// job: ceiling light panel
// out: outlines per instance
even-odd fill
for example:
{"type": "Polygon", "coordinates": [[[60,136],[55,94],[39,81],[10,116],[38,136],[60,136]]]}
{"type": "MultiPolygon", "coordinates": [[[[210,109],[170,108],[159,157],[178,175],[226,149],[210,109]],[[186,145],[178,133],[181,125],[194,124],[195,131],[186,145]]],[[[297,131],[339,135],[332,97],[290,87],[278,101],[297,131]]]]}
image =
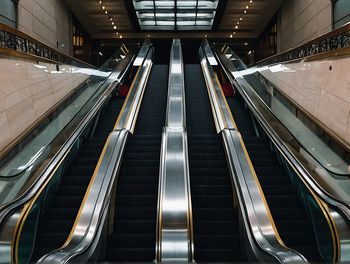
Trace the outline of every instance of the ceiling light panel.
{"type": "Polygon", "coordinates": [[[219,0],[155,0],[151,1],[147,0],[133,0],[134,6],[139,23],[142,30],[211,30],[214,20],[219,0]]]}

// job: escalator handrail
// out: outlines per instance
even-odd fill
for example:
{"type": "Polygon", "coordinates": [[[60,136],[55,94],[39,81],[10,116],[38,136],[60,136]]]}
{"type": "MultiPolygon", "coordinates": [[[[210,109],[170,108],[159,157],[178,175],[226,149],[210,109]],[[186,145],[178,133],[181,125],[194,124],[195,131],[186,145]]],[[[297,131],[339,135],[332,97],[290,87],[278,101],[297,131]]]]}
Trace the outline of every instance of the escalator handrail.
{"type": "Polygon", "coordinates": [[[128,94],[114,127],[105,144],[83,200],[71,231],[66,241],[62,247],[46,254],[38,261],[44,263],[67,263],[68,261],[83,262],[87,262],[97,249],[102,233],[107,221],[111,200],[117,183],[118,172],[120,168],[124,151],[128,136],[131,133],[137,119],[139,109],[138,108],[141,104],[142,98],[153,63],[152,62],[153,50],[149,41],[145,41],[144,45],[149,45],[146,54],[140,51],[139,56],[145,56],[131,86],[128,94]],[[124,128],[125,124],[131,125],[124,128]]]}
{"type": "Polygon", "coordinates": [[[0,213],[0,222],[4,225],[8,226],[7,219],[14,225],[13,232],[8,232],[3,236],[1,238],[1,251],[6,250],[5,247],[11,247],[9,254],[15,258],[18,256],[18,247],[22,228],[31,209],[39,195],[42,192],[53,177],[55,173],[79,137],[101,109],[105,102],[116,88],[125,75],[134,58],[134,54],[130,54],[124,67],[118,67],[114,70],[120,73],[113,76],[109,85],[89,111],[83,118],[77,127],[72,132],[48,164],[40,174],[36,181],[22,195],[11,202],[5,205],[0,213]],[[16,210],[20,210],[21,212],[20,216],[16,218],[11,217],[16,210]],[[16,220],[16,224],[12,222],[16,220]]]}
{"type": "MultiPolygon", "coordinates": [[[[311,177],[312,171],[306,168],[300,161],[299,157],[295,155],[289,146],[287,136],[280,135],[275,132],[276,131],[269,126],[268,125],[267,129],[271,130],[271,134],[276,134],[276,145],[281,149],[285,149],[286,153],[290,154],[293,153],[293,154],[290,158],[290,162],[297,167],[300,172],[313,190],[327,203],[340,208],[343,213],[350,219],[350,204],[335,197],[322,188],[323,187],[314,181],[315,177],[311,177]]],[[[241,86],[236,80],[233,74],[237,70],[231,65],[227,61],[218,59],[222,65],[222,66],[231,83],[235,85],[236,84],[238,88],[241,86]]],[[[261,108],[263,107],[267,109],[267,113],[271,113],[269,116],[270,119],[274,119],[281,129],[281,130],[286,132],[291,139],[293,136],[289,132],[279,121],[263,102],[261,108]]],[[[250,97],[250,102],[256,111],[260,113],[259,108],[252,100],[250,97]]],[[[249,84],[245,82],[245,85],[253,91],[254,90],[249,84]]],[[[261,120],[268,124],[266,117],[261,120]]],[[[256,98],[259,98],[258,94],[256,98]]]]}
{"type": "Polygon", "coordinates": [[[165,127],[163,129],[160,162],[157,214],[156,257],[157,262],[168,261],[172,261],[193,262],[193,241],[192,212],[190,186],[188,154],[186,126],[184,71],[181,43],[179,39],[174,39],[171,47],[170,58],[168,88],[168,92],[165,127]]]}
{"type": "Polygon", "coordinates": [[[124,67],[123,69],[117,69],[120,70],[119,78],[116,80],[114,75],[113,80],[86,115],[84,117],[77,127],[63,144],[57,152],[53,157],[37,179],[26,191],[17,198],[10,202],[2,206],[0,213],[0,222],[1,224],[4,220],[12,210],[30,201],[41,188],[52,176],[52,175],[63,159],[70,150],[76,140],[81,134],[86,127],[95,116],[102,106],[108,97],[115,89],[126,72],[130,66],[134,56],[130,53],[129,62],[124,67]]]}
{"type": "Polygon", "coordinates": [[[348,222],[350,218],[350,206],[346,203],[337,199],[328,193],[316,182],[312,176],[312,171],[306,168],[300,160],[298,154],[294,152],[287,142],[288,142],[287,136],[277,133],[272,127],[268,120],[269,119],[274,120],[274,124],[281,128],[287,135],[289,133],[272,113],[265,104],[259,97],[251,86],[242,78],[234,78],[226,67],[230,67],[234,69],[228,62],[219,60],[233,85],[238,88],[238,90],[247,104],[250,110],[256,118],[276,148],[291,165],[293,169],[314,197],[323,210],[322,210],[329,225],[330,230],[332,234],[336,259],[341,259],[341,248],[346,248],[349,240],[347,232],[338,233],[336,229],[343,230],[349,230],[346,223],[340,219],[343,217],[337,212],[334,211],[330,212],[330,208],[328,206],[324,206],[323,203],[330,205],[334,208],[338,208],[346,217],[348,222]],[[242,88],[240,82],[244,82],[244,86],[249,88],[252,94],[248,95],[246,90],[242,88]],[[335,227],[335,223],[342,226],[335,227]],[[259,99],[262,103],[257,103],[259,99]],[[268,118],[264,116],[268,114],[268,118]],[[253,101],[254,98],[256,102],[253,101]]]}
{"type": "MultiPolygon", "coordinates": [[[[235,127],[221,129],[222,135],[230,173],[233,185],[236,190],[242,214],[244,225],[248,238],[248,242],[255,254],[255,258],[264,262],[269,261],[276,260],[282,263],[290,261],[300,263],[305,263],[306,259],[297,251],[287,248],[280,238],[271,214],[267,205],[266,200],[249,157],[246,150],[240,134],[235,127]]],[[[204,41],[200,50],[200,57],[202,69],[207,85],[213,85],[214,82],[220,89],[215,91],[223,96],[223,101],[226,101],[218,80],[213,78],[215,75],[211,63],[208,59],[209,55],[212,61],[216,60],[212,53],[208,42],[204,41]]],[[[222,102],[217,105],[224,105],[220,111],[230,111],[229,108],[224,108],[227,103],[222,102]]],[[[212,93],[208,92],[212,104],[219,96],[212,97],[212,93]]],[[[233,120],[232,114],[226,113],[226,116],[230,116],[233,120]]],[[[215,87],[208,87],[209,90],[215,87]]],[[[234,124],[234,120],[230,121],[234,124]]]]}

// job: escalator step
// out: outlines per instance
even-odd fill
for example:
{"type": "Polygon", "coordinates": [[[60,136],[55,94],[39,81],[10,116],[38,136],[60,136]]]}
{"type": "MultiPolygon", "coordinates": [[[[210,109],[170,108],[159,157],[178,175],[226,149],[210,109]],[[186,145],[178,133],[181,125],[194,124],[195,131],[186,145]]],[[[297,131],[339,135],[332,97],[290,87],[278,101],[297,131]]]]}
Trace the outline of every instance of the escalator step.
{"type": "Polygon", "coordinates": [[[126,220],[139,219],[148,220],[152,220],[156,219],[156,212],[153,207],[127,207],[118,207],[116,210],[116,216],[120,219],[126,221],[126,220]]]}

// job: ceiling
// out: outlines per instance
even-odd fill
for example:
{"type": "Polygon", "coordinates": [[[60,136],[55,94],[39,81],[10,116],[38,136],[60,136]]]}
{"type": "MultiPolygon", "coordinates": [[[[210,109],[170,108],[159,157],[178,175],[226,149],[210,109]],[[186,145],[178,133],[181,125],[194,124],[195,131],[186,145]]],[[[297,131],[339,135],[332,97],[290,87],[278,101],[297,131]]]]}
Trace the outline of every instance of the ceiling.
{"type": "MultiPolygon", "coordinates": [[[[141,39],[146,37],[157,38],[202,38],[206,36],[209,38],[221,38],[246,39],[254,39],[258,37],[281,5],[284,0],[219,0],[212,30],[182,31],[178,29],[173,31],[147,30],[141,30],[135,10],[133,2],[138,0],[105,0],[101,1],[95,0],[66,0],[66,3],[92,38],[101,39],[121,39],[119,38],[141,39]]],[[[173,1],[157,0],[156,2],[171,2],[173,1]]],[[[179,2],[195,2],[189,0],[179,2]]]]}

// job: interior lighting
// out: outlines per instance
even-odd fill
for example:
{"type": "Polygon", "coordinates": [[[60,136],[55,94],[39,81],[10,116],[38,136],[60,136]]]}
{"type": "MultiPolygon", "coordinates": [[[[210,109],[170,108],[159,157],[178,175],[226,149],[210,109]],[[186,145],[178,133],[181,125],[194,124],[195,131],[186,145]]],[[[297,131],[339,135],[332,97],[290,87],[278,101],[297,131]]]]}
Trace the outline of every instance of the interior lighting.
{"type": "Polygon", "coordinates": [[[112,28],[117,29],[117,27],[115,26],[112,28]]]}
{"type": "Polygon", "coordinates": [[[238,29],[238,25],[237,26],[236,24],[235,29],[238,29]]]}
{"type": "Polygon", "coordinates": [[[105,10],[105,6],[102,6],[102,9],[105,10]]]}
{"type": "Polygon", "coordinates": [[[230,37],[231,38],[234,36],[231,34],[230,37]]]}

